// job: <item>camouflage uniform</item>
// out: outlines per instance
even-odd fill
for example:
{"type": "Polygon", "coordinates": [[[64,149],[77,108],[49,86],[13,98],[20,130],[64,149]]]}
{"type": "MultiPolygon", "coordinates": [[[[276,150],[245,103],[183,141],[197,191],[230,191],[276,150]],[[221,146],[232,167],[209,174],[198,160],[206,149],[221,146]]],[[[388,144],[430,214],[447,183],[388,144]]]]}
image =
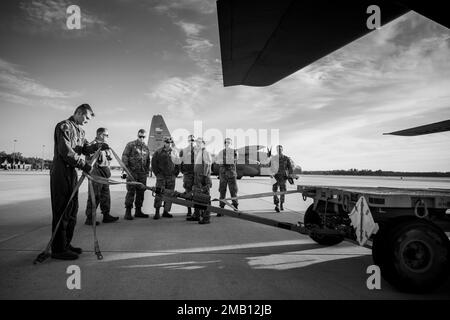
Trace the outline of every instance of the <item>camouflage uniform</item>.
{"type": "MultiPolygon", "coordinates": [[[[288,178],[288,174],[292,173],[293,171],[290,158],[284,155],[280,156],[276,154],[271,160],[271,169],[275,179],[276,179],[276,183],[272,187],[272,192],[277,192],[279,186],[280,191],[286,191],[286,182],[288,178]]],[[[283,204],[285,200],[285,195],[280,195],[280,200],[276,194],[273,197],[274,204],[277,205],[280,203],[283,204]]]]}
{"type": "MultiPolygon", "coordinates": [[[[152,157],[151,168],[157,179],[155,187],[173,191],[175,188],[175,183],[178,172],[179,157],[171,148],[167,149],[163,147],[157,150],[156,150],[152,157]]],[[[158,196],[155,196],[154,204],[154,208],[159,209],[162,205],[162,198],[158,196]]],[[[164,211],[168,213],[170,211],[172,203],[170,202],[164,202],[164,211]]]]}
{"type": "Polygon", "coordinates": [[[196,153],[195,146],[194,148],[193,144],[181,150],[179,155],[181,162],[181,171],[183,174],[183,187],[186,192],[191,192],[194,184],[194,165],[196,153]]]}
{"type": "MultiPolygon", "coordinates": [[[[196,154],[196,150],[193,143],[189,143],[191,144],[185,148],[181,150],[179,156],[181,161],[181,165],[180,167],[183,174],[183,187],[186,193],[191,192],[194,185],[195,176],[194,173],[194,163],[196,154]]],[[[189,206],[187,216],[191,216],[191,209],[189,206]]],[[[198,210],[194,208],[195,212],[195,215],[198,215],[198,210]]]]}
{"type": "MultiPolygon", "coordinates": [[[[109,185],[97,183],[92,180],[92,186],[94,191],[95,197],[95,202],[97,206],[100,205],[101,213],[104,215],[109,215],[110,211],[110,206],[111,202],[109,185]]],[[[93,168],[91,172],[92,175],[100,176],[106,178],[111,178],[111,172],[109,166],[112,159],[109,149],[104,151],[101,151],[93,168]]],[[[92,219],[93,206],[90,189],[91,187],[89,183],[88,199],[87,201],[86,212],[86,216],[88,219],[92,219]]],[[[102,142],[95,139],[93,143],[102,142]]]]}
{"type": "MultiPolygon", "coordinates": [[[[85,132],[75,121],[73,116],[68,119],[61,122],[56,125],[54,133],[54,153],[53,164],[50,175],[52,215],[52,232],[54,231],[61,216],[78,181],[78,177],[75,168],[84,169],[86,162],[81,158],[81,154],[88,155],[94,153],[98,147],[94,144],[90,146],[85,138],[85,132]]],[[[57,253],[62,252],[67,250],[73,237],[74,230],[76,223],[76,217],[78,209],[78,193],[77,191],[63,218],[55,235],[52,245],[52,252],[57,253]]]]}
{"type": "MultiPolygon", "coordinates": [[[[230,192],[231,197],[237,197],[238,188],[237,183],[237,177],[236,164],[238,157],[238,152],[234,149],[228,148],[224,148],[217,156],[217,162],[219,165],[219,171],[220,183],[219,185],[220,199],[224,199],[226,195],[227,185],[230,192]]],[[[238,204],[238,200],[232,200],[232,204],[237,208],[238,204]]],[[[221,202],[219,207],[224,208],[225,204],[221,202]]]]}
{"type": "MultiPolygon", "coordinates": [[[[210,155],[204,148],[199,150],[196,158],[194,172],[195,170],[195,181],[193,191],[202,193],[210,196],[210,190],[212,186],[212,182],[210,177],[211,173],[211,166],[212,160],[210,155]]],[[[203,212],[199,212],[203,222],[209,223],[210,217],[210,210],[200,210],[203,212]]],[[[211,202],[208,203],[211,204],[211,202]]]]}
{"type": "MultiPolygon", "coordinates": [[[[150,155],[148,147],[142,142],[138,140],[128,142],[122,155],[122,160],[125,165],[130,171],[130,172],[136,181],[146,185],[147,179],[150,169],[150,155]]],[[[134,202],[136,210],[142,207],[144,199],[144,194],[145,190],[140,187],[132,185],[127,185],[127,192],[125,200],[125,208],[132,208],[134,202]]],[[[127,177],[127,181],[132,181],[131,177],[127,177]]]]}

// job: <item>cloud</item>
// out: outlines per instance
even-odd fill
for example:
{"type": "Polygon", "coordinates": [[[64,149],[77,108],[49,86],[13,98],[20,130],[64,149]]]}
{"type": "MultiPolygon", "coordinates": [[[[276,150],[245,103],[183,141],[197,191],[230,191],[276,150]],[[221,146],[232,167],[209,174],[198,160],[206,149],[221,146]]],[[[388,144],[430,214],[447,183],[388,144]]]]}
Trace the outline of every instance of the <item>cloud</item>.
{"type": "Polygon", "coordinates": [[[164,80],[155,86],[151,92],[146,94],[149,98],[153,99],[162,106],[167,108],[168,111],[173,115],[177,115],[182,117],[191,118],[197,113],[204,100],[206,94],[210,87],[208,85],[209,80],[200,76],[193,76],[185,78],[174,77],[164,80]]]}
{"type": "Polygon", "coordinates": [[[218,129],[224,133],[226,128],[261,129],[280,129],[280,139],[290,156],[305,169],[347,169],[352,167],[373,169],[398,170],[428,170],[449,171],[450,167],[442,159],[450,154],[444,147],[444,138],[428,137],[430,144],[415,141],[414,148],[407,146],[400,140],[386,138],[383,133],[450,118],[450,31],[419,15],[412,12],[327,56],[271,86],[262,88],[239,86],[224,88],[212,79],[214,63],[221,64],[209,57],[211,48],[203,35],[206,31],[205,24],[192,23],[177,18],[173,20],[186,37],[185,51],[202,72],[184,77],[171,77],[154,86],[147,96],[154,102],[170,111],[170,118],[176,126],[186,128],[188,121],[203,120],[205,127],[218,129]],[[414,156],[414,150],[423,150],[430,155],[428,160],[414,156]]]}
{"type": "Polygon", "coordinates": [[[162,1],[153,8],[160,13],[170,13],[171,11],[186,10],[192,11],[203,14],[211,14],[215,12],[216,8],[215,1],[207,0],[173,0],[169,1],[162,1]]]}
{"type": "Polygon", "coordinates": [[[279,97],[283,97],[279,105],[284,116],[278,123],[283,124],[282,134],[297,154],[298,159],[305,160],[306,166],[315,169],[325,168],[330,169],[357,167],[392,169],[420,170],[426,166],[433,170],[433,166],[438,166],[437,170],[449,170],[448,165],[444,167],[441,160],[443,143],[442,138],[426,137],[428,141],[436,140],[434,147],[426,144],[418,148],[416,142],[421,139],[414,139],[414,148],[402,144],[401,139],[389,140],[382,133],[434,122],[450,118],[450,47],[450,31],[415,13],[410,13],[395,21],[390,25],[363,38],[329,55],[283,80],[267,89],[280,92],[279,97]],[[413,148],[429,154],[428,160],[419,161],[418,157],[413,156],[413,148]],[[386,155],[392,155],[392,165],[386,159],[386,155]],[[403,156],[399,150],[404,150],[403,156]]]}
{"type": "Polygon", "coordinates": [[[196,23],[192,23],[186,22],[181,20],[174,23],[178,26],[184,31],[186,35],[190,37],[194,36],[198,36],[201,30],[205,28],[205,27],[201,25],[196,23]]]}
{"type": "Polygon", "coordinates": [[[88,34],[100,34],[105,32],[107,33],[119,29],[115,26],[112,26],[102,19],[88,11],[87,9],[80,5],[81,15],[81,30],[68,30],[66,23],[68,16],[69,16],[66,11],[69,6],[73,4],[68,0],[46,0],[42,1],[32,0],[34,1],[20,3],[20,9],[25,13],[27,24],[22,26],[22,28],[31,33],[39,33],[52,34],[65,37],[77,37],[84,36],[88,34]]]}
{"type": "Polygon", "coordinates": [[[8,62],[0,58],[0,99],[14,103],[30,106],[39,105],[56,109],[67,109],[68,107],[64,100],[80,96],[80,94],[76,92],[66,92],[50,88],[29,77],[26,72],[22,71],[19,66],[8,62]]]}

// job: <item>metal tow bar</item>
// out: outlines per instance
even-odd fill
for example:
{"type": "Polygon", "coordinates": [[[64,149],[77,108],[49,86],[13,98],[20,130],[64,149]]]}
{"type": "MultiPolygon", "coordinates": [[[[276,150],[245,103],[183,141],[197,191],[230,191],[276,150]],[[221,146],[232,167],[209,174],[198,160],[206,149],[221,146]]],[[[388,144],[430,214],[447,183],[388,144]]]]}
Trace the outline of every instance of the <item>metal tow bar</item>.
{"type": "Polygon", "coordinates": [[[212,199],[207,195],[193,192],[187,193],[182,193],[175,191],[165,190],[161,188],[151,187],[147,187],[147,189],[152,191],[153,195],[160,197],[165,201],[167,201],[187,207],[192,207],[232,217],[279,228],[296,232],[307,235],[310,235],[310,229],[300,225],[291,223],[278,221],[245,213],[236,209],[232,210],[217,207],[210,204],[211,201],[220,201],[226,203],[227,200],[241,199],[252,199],[277,195],[299,193],[301,192],[294,190],[279,192],[270,192],[223,199],[212,199]]]}

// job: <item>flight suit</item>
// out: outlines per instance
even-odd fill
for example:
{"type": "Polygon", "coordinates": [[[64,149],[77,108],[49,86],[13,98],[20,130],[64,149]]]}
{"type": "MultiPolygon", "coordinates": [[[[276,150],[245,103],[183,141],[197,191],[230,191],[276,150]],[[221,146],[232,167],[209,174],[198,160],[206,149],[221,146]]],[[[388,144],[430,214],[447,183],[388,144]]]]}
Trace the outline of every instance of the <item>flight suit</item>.
{"type": "MultiPolygon", "coordinates": [[[[95,196],[95,202],[98,207],[100,204],[101,213],[104,215],[109,215],[111,206],[110,189],[108,184],[102,184],[92,181],[92,186],[95,196]]],[[[109,150],[105,150],[100,152],[96,162],[93,167],[91,174],[92,175],[98,176],[106,178],[111,178],[111,172],[109,166],[112,159],[111,155],[109,150]]],[[[92,187],[89,185],[87,205],[86,208],[86,215],[88,219],[92,219],[93,206],[90,189],[92,187]]],[[[95,140],[94,143],[102,141],[95,140]]]]}
{"type": "MultiPolygon", "coordinates": [[[[180,159],[178,155],[175,151],[170,148],[166,149],[163,147],[155,151],[152,158],[151,165],[152,170],[156,177],[156,187],[161,189],[173,191],[175,188],[175,184],[176,178],[179,172],[177,171],[179,170],[177,166],[181,163],[180,159]]],[[[156,194],[154,202],[154,208],[159,209],[162,205],[162,198],[157,195],[156,194]]],[[[170,212],[172,203],[165,200],[164,205],[164,211],[168,213],[170,212]]]]}
{"type": "MultiPolygon", "coordinates": [[[[73,192],[78,181],[78,177],[75,168],[84,169],[86,164],[85,160],[80,155],[89,155],[96,152],[97,144],[89,144],[85,138],[85,131],[77,124],[72,116],[68,119],[58,123],[55,128],[54,135],[54,152],[53,165],[50,174],[50,181],[52,213],[52,232],[54,231],[59,220],[73,192]]],[[[74,230],[76,223],[76,217],[78,210],[78,190],[74,196],[66,212],[61,221],[52,243],[52,253],[59,253],[67,250],[73,237],[74,230]]]]}
{"type": "MultiPolygon", "coordinates": [[[[290,158],[284,155],[281,156],[277,155],[271,158],[271,169],[274,174],[274,178],[276,179],[276,183],[273,184],[272,189],[273,192],[277,192],[279,187],[281,192],[286,190],[286,182],[288,178],[288,174],[292,173],[293,171],[290,158]]],[[[280,199],[276,194],[273,197],[274,204],[277,205],[280,203],[283,204],[285,201],[285,195],[280,195],[280,199]]]]}
{"type": "MultiPolygon", "coordinates": [[[[150,155],[149,150],[145,143],[137,140],[128,143],[125,148],[122,155],[122,161],[129,170],[136,181],[146,185],[147,179],[150,169],[150,155]]],[[[140,209],[143,205],[145,189],[138,186],[127,184],[127,192],[125,200],[125,207],[128,209],[132,208],[134,203],[136,210],[140,209]]],[[[128,176],[127,179],[128,182],[132,181],[132,178],[128,176]]]]}
{"type": "MultiPolygon", "coordinates": [[[[220,199],[224,199],[226,195],[227,186],[228,186],[231,197],[237,197],[238,188],[237,183],[237,178],[236,163],[238,158],[238,154],[236,150],[229,148],[224,148],[217,156],[217,162],[219,165],[219,176],[220,180],[219,187],[220,199]]],[[[233,207],[238,207],[238,200],[232,200],[233,207]]],[[[224,208],[225,204],[221,202],[219,207],[224,208]]]]}

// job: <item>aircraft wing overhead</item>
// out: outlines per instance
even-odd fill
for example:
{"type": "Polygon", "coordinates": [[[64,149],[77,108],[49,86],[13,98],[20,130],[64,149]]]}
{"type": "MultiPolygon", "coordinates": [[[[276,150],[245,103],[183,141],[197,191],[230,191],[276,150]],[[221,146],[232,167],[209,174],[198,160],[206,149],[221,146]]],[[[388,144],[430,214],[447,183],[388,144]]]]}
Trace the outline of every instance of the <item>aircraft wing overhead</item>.
{"type": "Polygon", "coordinates": [[[403,136],[413,136],[422,135],[441,132],[450,131],[450,120],[446,120],[444,121],[438,122],[421,126],[393,132],[389,133],[384,133],[385,135],[387,134],[403,136]]]}
{"type": "Polygon", "coordinates": [[[151,155],[159,148],[163,146],[163,138],[166,136],[170,136],[170,132],[162,116],[160,115],[154,115],[152,119],[149,134],[148,140],[148,144],[149,150],[151,155]]]}
{"type": "Polygon", "coordinates": [[[224,86],[242,85],[253,86],[267,86],[276,82],[353,41],[371,32],[366,25],[366,20],[371,15],[367,13],[368,6],[376,4],[381,8],[381,24],[384,25],[409,11],[414,10],[448,27],[446,12],[442,4],[433,3],[434,9],[425,8],[425,4],[417,4],[413,1],[403,0],[394,1],[354,0],[339,1],[325,0],[320,1],[274,0],[217,0],[217,6],[223,77],[224,86]]]}

